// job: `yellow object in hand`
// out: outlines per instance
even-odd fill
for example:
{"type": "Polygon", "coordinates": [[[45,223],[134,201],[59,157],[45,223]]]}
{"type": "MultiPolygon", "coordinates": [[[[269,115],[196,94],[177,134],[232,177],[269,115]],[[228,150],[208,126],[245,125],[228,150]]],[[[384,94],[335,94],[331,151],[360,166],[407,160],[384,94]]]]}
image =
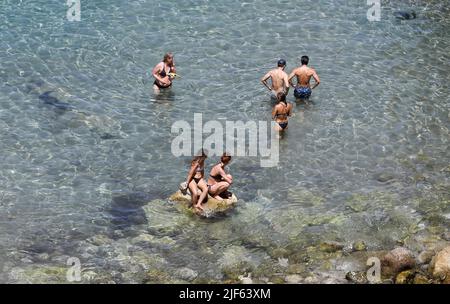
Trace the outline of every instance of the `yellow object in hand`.
{"type": "Polygon", "coordinates": [[[170,78],[180,78],[182,77],[177,74],[178,73],[173,73],[171,72],[167,74],[170,78]]]}

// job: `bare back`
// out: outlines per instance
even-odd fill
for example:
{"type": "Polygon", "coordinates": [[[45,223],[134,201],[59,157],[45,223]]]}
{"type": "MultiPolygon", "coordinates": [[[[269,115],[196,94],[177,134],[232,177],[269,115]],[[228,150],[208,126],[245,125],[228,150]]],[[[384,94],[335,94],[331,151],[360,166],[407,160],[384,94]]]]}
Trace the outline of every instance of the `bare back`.
{"type": "Polygon", "coordinates": [[[276,122],[283,122],[288,120],[288,116],[290,116],[292,112],[292,104],[288,103],[288,104],[281,102],[275,106],[273,110],[272,115],[276,122]]]}
{"type": "Polygon", "coordinates": [[[315,79],[316,85],[317,86],[320,82],[319,78],[315,70],[305,65],[302,66],[298,68],[297,68],[293,71],[289,77],[289,80],[296,76],[297,80],[297,85],[301,87],[310,87],[310,81],[312,77],[315,79]]]}
{"type": "Polygon", "coordinates": [[[289,87],[288,77],[287,73],[280,69],[274,69],[270,71],[263,77],[263,79],[261,80],[265,81],[269,78],[271,78],[271,89],[277,92],[285,92],[289,87]]]}

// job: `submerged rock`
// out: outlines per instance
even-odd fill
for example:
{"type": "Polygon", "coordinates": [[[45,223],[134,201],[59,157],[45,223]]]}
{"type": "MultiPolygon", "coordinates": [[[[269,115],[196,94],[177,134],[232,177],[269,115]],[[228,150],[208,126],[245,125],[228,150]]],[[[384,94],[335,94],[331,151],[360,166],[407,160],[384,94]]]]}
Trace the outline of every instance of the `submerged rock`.
{"type": "Polygon", "coordinates": [[[254,284],[253,280],[249,277],[240,276],[241,284],[254,284]]]}
{"type": "Polygon", "coordinates": [[[285,279],[281,278],[283,277],[278,276],[274,276],[270,278],[270,282],[274,284],[282,284],[286,283],[285,279]]]}
{"type": "Polygon", "coordinates": [[[290,264],[287,269],[287,273],[292,274],[302,274],[306,272],[306,266],[303,264],[290,264]]]}
{"type": "Polygon", "coordinates": [[[227,265],[223,267],[221,269],[226,278],[233,281],[240,281],[239,277],[244,276],[246,276],[253,272],[255,268],[254,267],[253,265],[246,261],[242,261],[238,263],[231,265],[227,265]]]}
{"type": "Polygon", "coordinates": [[[432,274],[434,278],[443,280],[446,278],[450,277],[450,245],[439,252],[433,259],[430,265],[431,271],[432,274]]]}
{"type": "Polygon", "coordinates": [[[398,19],[405,20],[415,19],[416,18],[416,14],[415,12],[411,10],[412,11],[398,11],[394,12],[394,16],[398,19]]]}
{"type": "Polygon", "coordinates": [[[365,241],[357,241],[352,244],[352,249],[354,252],[359,251],[363,251],[367,250],[367,247],[365,243],[363,242],[365,241]]]}
{"type": "Polygon", "coordinates": [[[185,267],[178,269],[175,274],[177,275],[176,276],[182,279],[187,281],[191,281],[195,280],[198,276],[198,273],[190,268],[185,267]]]}
{"type": "Polygon", "coordinates": [[[416,260],[418,265],[420,265],[429,264],[431,261],[435,253],[433,252],[435,251],[422,251],[418,256],[416,260]]]}
{"type": "Polygon", "coordinates": [[[381,262],[382,268],[382,274],[385,276],[394,276],[400,272],[404,270],[411,269],[416,265],[414,256],[411,251],[407,249],[402,247],[398,247],[386,254],[383,258],[381,262]]]}
{"type": "Polygon", "coordinates": [[[411,283],[414,278],[415,274],[415,271],[411,270],[407,270],[402,272],[397,275],[395,280],[395,284],[407,284],[411,283]]]}
{"type": "Polygon", "coordinates": [[[324,242],[319,245],[319,250],[323,252],[333,253],[341,250],[344,248],[344,245],[337,242],[333,242],[329,241],[328,242],[324,242]]]}
{"type": "MultiPolygon", "coordinates": [[[[230,198],[220,201],[208,195],[208,201],[202,205],[203,211],[196,212],[199,216],[209,217],[215,214],[223,213],[235,207],[237,203],[237,198],[233,193],[230,198]]],[[[191,207],[191,197],[188,193],[184,195],[180,190],[175,193],[169,198],[172,201],[183,203],[185,207],[190,208],[188,209],[193,210],[191,207]]]]}
{"type": "Polygon", "coordinates": [[[168,282],[170,278],[170,276],[165,272],[161,270],[157,269],[150,269],[146,274],[146,276],[144,280],[144,283],[149,284],[163,284],[168,282]]]}
{"type": "Polygon", "coordinates": [[[153,200],[147,204],[142,207],[146,219],[148,231],[153,235],[158,236],[173,236],[182,233],[182,230],[190,226],[192,221],[186,215],[181,213],[176,210],[172,204],[168,204],[167,201],[159,200],[153,200]]]}
{"type": "Polygon", "coordinates": [[[296,274],[292,274],[294,275],[289,275],[285,277],[285,279],[286,283],[291,284],[298,284],[302,282],[303,280],[303,279],[300,275],[296,274]]]}
{"type": "Polygon", "coordinates": [[[395,179],[395,176],[393,174],[384,172],[382,173],[376,174],[375,177],[377,181],[382,183],[386,183],[390,181],[395,179]]]}
{"type": "Polygon", "coordinates": [[[450,232],[448,231],[443,233],[442,234],[442,239],[447,240],[445,241],[450,241],[450,232]]]}
{"type": "Polygon", "coordinates": [[[90,243],[97,246],[100,246],[108,244],[112,242],[112,240],[105,235],[99,234],[97,235],[95,235],[87,240],[90,243]]]}
{"type": "Polygon", "coordinates": [[[303,207],[308,207],[317,206],[322,204],[326,201],[325,200],[321,195],[315,194],[308,190],[303,188],[292,188],[288,190],[287,196],[287,200],[288,202],[297,204],[303,207]]]}
{"type": "Polygon", "coordinates": [[[10,271],[9,275],[10,279],[16,283],[23,284],[64,284],[68,283],[66,274],[67,275],[69,268],[63,267],[59,267],[44,265],[36,265],[38,266],[33,266],[22,269],[20,268],[14,268],[10,271]]]}
{"type": "Polygon", "coordinates": [[[347,272],[345,277],[347,281],[358,284],[367,284],[368,282],[366,272],[362,271],[349,271],[351,272],[347,272]]]}
{"type": "Polygon", "coordinates": [[[429,279],[425,276],[421,274],[418,274],[414,277],[413,284],[429,284],[431,283],[429,279]]]}
{"type": "Polygon", "coordinates": [[[275,248],[271,250],[270,249],[269,255],[273,258],[277,259],[281,258],[285,258],[289,256],[291,253],[290,251],[284,248],[275,248]]]}

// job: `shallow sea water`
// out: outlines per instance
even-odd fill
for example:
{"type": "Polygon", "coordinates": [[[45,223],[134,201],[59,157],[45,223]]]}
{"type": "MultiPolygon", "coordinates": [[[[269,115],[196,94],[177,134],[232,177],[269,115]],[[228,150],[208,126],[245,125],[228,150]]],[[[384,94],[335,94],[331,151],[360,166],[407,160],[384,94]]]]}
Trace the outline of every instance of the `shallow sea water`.
{"type": "MultiPolygon", "coordinates": [[[[348,244],[362,239],[370,250],[388,250],[401,243],[418,252],[432,242],[439,242],[450,227],[450,185],[449,116],[450,10],[444,1],[382,1],[381,22],[368,22],[365,1],[147,1],[82,1],[81,22],[68,22],[63,1],[3,1],[0,5],[0,158],[0,283],[59,281],[68,257],[79,257],[86,282],[188,282],[222,282],[233,277],[227,269],[253,267],[250,272],[263,277],[287,271],[278,263],[280,257],[305,268],[299,275],[323,282],[341,282],[346,271],[361,267],[361,258],[316,253],[313,249],[326,240],[348,244]],[[229,167],[235,181],[232,190],[240,200],[237,209],[226,216],[201,221],[167,200],[187,174],[188,159],[171,154],[171,124],[182,119],[192,123],[194,113],[203,113],[203,120],[270,120],[271,102],[259,80],[281,57],[287,60],[289,72],[305,53],[321,78],[321,85],[314,91],[311,104],[296,104],[291,93],[287,99],[295,104],[287,135],[281,139],[279,167],[262,168],[258,157],[236,157],[229,167]],[[173,51],[180,76],[169,93],[154,96],[150,71],[166,51],[173,51]],[[393,17],[394,10],[414,8],[419,18],[401,21],[393,17]],[[57,105],[46,104],[43,94],[51,90],[57,105]],[[191,276],[179,273],[186,266],[191,276]]],[[[214,156],[207,163],[209,169],[218,159],[214,156]]]]}

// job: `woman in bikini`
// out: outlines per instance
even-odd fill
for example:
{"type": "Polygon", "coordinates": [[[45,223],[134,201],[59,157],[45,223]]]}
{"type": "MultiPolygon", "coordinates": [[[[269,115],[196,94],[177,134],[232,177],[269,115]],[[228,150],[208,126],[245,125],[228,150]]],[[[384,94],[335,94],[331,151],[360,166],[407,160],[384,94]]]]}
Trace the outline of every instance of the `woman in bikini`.
{"type": "Polygon", "coordinates": [[[225,172],[225,166],[229,164],[231,160],[231,156],[226,153],[224,153],[221,158],[221,162],[212,168],[208,180],[208,184],[209,194],[213,197],[218,200],[222,200],[225,198],[229,198],[230,194],[227,190],[228,190],[232,183],[233,179],[231,175],[225,172]]]}
{"type": "Polygon", "coordinates": [[[176,70],[174,62],[174,55],[171,53],[166,53],[164,56],[163,61],[157,64],[153,69],[152,74],[155,79],[153,87],[155,93],[159,93],[161,88],[162,89],[170,88],[172,84],[173,78],[169,76],[169,73],[176,73],[176,70]]]}
{"type": "Polygon", "coordinates": [[[272,113],[272,117],[275,121],[277,124],[276,129],[281,132],[282,131],[286,130],[288,126],[288,117],[291,116],[292,112],[292,104],[288,104],[286,101],[286,96],[283,92],[279,92],[277,95],[278,104],[274,106],[272,113]]]}
{"type": "Polygon", "coordinates": [[[187,177],[186,185],[188,185],[191,195],[192,205],[194,208],[203,210],[202,205],[203,200],[207,197],[208,191],[208,187],[204,179],[204,163],[207,157],[203,150],[200,156],[196,156],[192,161],[190,170],[187,177]],[[202,194],[198,195],[198,191],[200,189],[201,193],[202,194]]]}

